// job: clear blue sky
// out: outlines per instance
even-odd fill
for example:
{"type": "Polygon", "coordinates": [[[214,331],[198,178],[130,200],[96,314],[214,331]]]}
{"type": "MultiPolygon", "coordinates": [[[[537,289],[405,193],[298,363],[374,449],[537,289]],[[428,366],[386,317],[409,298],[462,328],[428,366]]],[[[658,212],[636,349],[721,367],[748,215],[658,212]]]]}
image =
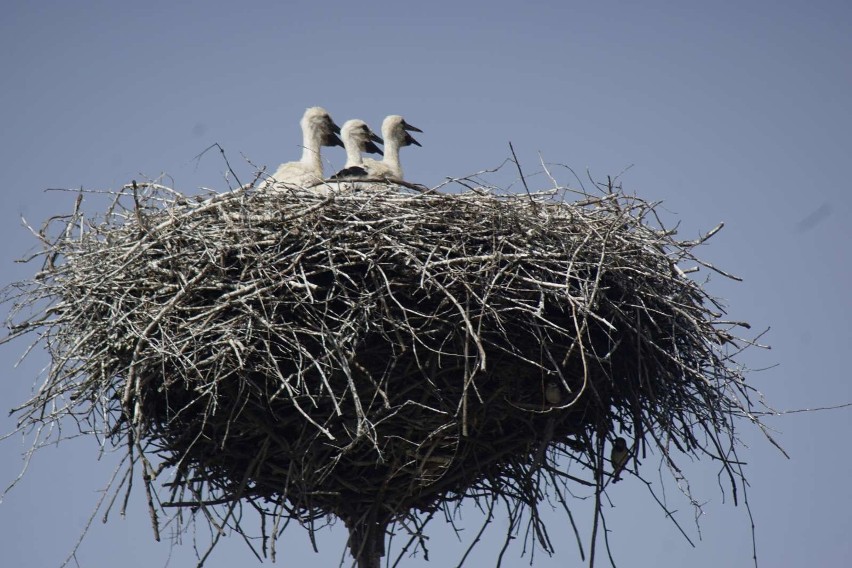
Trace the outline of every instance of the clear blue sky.
{"type": "MultiPolygon", "coordinates": [[[[749,377],[778,410],[852,402],[849,362],[852,264],[850,161],[852,154],[852,5],[847,2],[563,2],[416,3],[264,2],[25,2],[6,1],[0,25],[0,255],[4,282],[30,277],[36,267],[12,264],[35,244],[19,223],[22,215],[34,223],[72,208],[73,195],[43,192],[43,188],[115,188],[131,179],[168,173],[179,190],[223,186],[221,161],[213,153],[196,162],[192,158],[216,141],[226,149],[239,174],[250,177],[251,169],[239,155],[271,167],[299,156],[299,119],[306,106],[325,105],[338,123],[357,116],[377,128],[385,114],[398,113],[423,130],[420,147],[402,150],[407,179],[428,185],[500,164],[512,141],[527,172],[537,171],[538,156],[604,177],[634,165],[622,178],[626,189],[650,200],[662,200],[668,223],[681,220],[680,236],[690,238],[724,220],[727,227],[701,251],[709,260],[745,278],[741,285],[712,278],[708,289],[727,300],[732,316],[765,329],[773,351],[748,353],[744,360],[755,367],[777,366],[749,377]]],[[[788,461],[748,427],[742,431],[761,566],[846,566],[852,553],[849,522],[852,410],[766,419],[792,458],[788,461]]],[[[113,468],[114,455],[100,460],[94,440],[78,439],[38,454],[25,478],[0,504],[0,564],[22,568],[56,567],[72,547],[113,468]]],[[[635,479],[612,488],[606,509],[614,555],[620,566],[708,567],[751,565],[750,521],[744,509],[723,501],[713,463],[696,463],[689,469],[693,491],[706,502],[699,542],[689,506],[678,500],[679,518],[698,545],[691,549],[635,479]]],[[[81,567],[141,567],[193,565],[191,535],[178,547],[153,541],[140,494],[135,495],[129,516],[94,526],[76,557],[81,567]]],[[[24,344],[0,347],[0,406],[7,409],[26,398],[47,358],[40,352],[13,369],[24,344]]],[[[337,565],[345,535],[338,526],[320,536],[321,554],[312,552],[304,534],[295,528],[278,549],[280,566],[337,565]]],[[[571,529],[554,513],[557,557],[535,556],[536,566],[579,565],[571,529]]],[[[258,563],[239,539],[229,539],[212,555],[207,567],[253,566],[258,563]]],[[[462,549],[438,522],[431,529],[432,566],[447,566],[462,549]]],[[[17,438],[0,443],[0,483],[16,477],[24,445],[17,438]]],[[[468,566],[494,566],[502,523],[497,523],[468,566]]],[[[591,523],[589,503],[577,501],[575,516],[585,530],[591,523]]],[[[507,566],[526,566],[519,544],[509,552],[507,566]]],[[[476,511],[469,508],[467,539],[478,529],[476,511]]],[[[336,148],[324,154],[338,168],[345,159],[336,148]]],[[[643,472],[652,479],[659,462],[646,459],[643,472]]],[[[14,427],[0,412],[0,432],[14,427]]],[[[402,563],[407,567],[428,565],[419,558],[402,563]]],[[[557,171],[563,182],[573,181],[567,171],[557,171]]]]}

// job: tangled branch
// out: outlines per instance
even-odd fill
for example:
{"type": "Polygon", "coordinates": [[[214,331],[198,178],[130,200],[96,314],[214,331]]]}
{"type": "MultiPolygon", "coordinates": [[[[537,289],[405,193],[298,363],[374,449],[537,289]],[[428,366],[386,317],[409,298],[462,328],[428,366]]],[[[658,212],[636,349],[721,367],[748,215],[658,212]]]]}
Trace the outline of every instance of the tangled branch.
{"type": "Polygon", "coordinates": [[[213,525],[242,531],[240,508],[249,506],[263,517],[264,554],[272,554],[282,521],[292,519],[311,529],[329,515],[342,519],[350,530],[350,548],[363,567],[376,565],[391,527],[411,535],[409,546],[423,546],[423,528],[437,511],[474,498],[489,514],[502,502],[511,516],[510,535],[529,514],[531,537],[548,552],[554,549],[537,508],[547,494],[555,494],[569,516],[567,485],[584,484],[601,490],[611,479],[604,446],[619,433],[630,433],[633,464],[653,448],[677,471],[671,450],[719,460],[733,480],[741,475],[731,455],[736,420],[758,421],[750,410],[752,393],[734,356],[751,343],[736,336],[747,324],[727,320],[722,306],[686,274],[690,265],[716,269],[692,254],[706,238],[683,242],[661,226],[653,204],[624,194],[610,182],[599,195],[585,194],[574,200],[566,189],[501,196],[477,187],[458,195],[379,184],[261,194],[248,187],[197,201],[156,183],[122,189],[103,218],[86,218],[78,205],[70,216],[53,218],[37,233],[44,247],[33,259],[43,263],[35,278],[8,287],[4,301],[14,304],[7,340],[34,333],[52,360],[42,388],[16,410],[21,429],[69,420],[125,449],[130,480],[140,468],[156,532],[160,514],[186,510],[203,513],[213,525]],[[585,475],[568,474],[569,464],[578,463],[585,475]]]}

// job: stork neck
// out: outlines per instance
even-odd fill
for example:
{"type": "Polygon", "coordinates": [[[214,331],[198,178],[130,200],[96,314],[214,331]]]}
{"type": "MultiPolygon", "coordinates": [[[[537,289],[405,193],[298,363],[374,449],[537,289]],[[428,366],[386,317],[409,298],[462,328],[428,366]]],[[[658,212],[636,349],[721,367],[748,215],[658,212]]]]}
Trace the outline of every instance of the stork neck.
{"type": "Polygon", "coordinates": [[[362,154],[360,149],[358,147],[357,143],[347,138],[344,142],[347,158],[345,167],[349,167],[358,166],[363,164],[362,154]]]}
{"type": "Polygon", "coordinates": [[[303,132],[303,148],[301,162],[309,166],[313,169],[322,172],[322,163],[320,153],[320,143],[317,137],[312,135],[310,132],[303,132]]]}
{"type": "Polygon", "coordinates": [[[383,161],[388,165],[398,169],[399,167],[399,155],[400,147],[398,141],[394,139],[395,138],[391,136],[385,138],[384,153],[383,161]]]}

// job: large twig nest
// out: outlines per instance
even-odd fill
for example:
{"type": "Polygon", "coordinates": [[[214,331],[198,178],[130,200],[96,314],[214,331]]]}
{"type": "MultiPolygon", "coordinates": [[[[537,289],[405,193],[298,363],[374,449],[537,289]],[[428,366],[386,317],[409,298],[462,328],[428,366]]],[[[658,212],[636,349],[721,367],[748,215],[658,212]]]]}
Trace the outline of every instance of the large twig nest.
{"type": "MultiPolygon", "coordinates": [[[[474,191],[454,196],[385,186],[322,194],[307,189],[266,195],[242,190],[198,201],[152,184],[138,191],[125,189],[102,220],[86,220],[79,211],[46,226],[43,270],[30,282],[17,285],[19,308],[34,307],[13,324],[14,335],[38,330],[53,359],[44,387],[20,409],[22,424],[35,423],[54,405],[52,420],[69,416],[93,424],[142,466],[147,488],[166,506],[206,507],[241,499],[263,512],[308,521],[330,513],[367,532],[470,496],[496,496],[521,508],[535,506],[542,497],[537,475],[564,481],[565,455],[587,466],[591,485],[609,480],[602,441],[628,431],[634,457],[663,439],[688,452],[700,449],[725,461],[724,439],[733,444],[733,423],[749,393],[738,368],[725,356],[724,343],[736,344],[716,302],[680,270],[678,263],[701,264],[690,252],[699,241],[683,242],[660,228],[652,204],[615,192],[570,203],[563,192],[499,196],[474,191]]],[[[549,548],[546,531],[535,535],[549,548]]]]}

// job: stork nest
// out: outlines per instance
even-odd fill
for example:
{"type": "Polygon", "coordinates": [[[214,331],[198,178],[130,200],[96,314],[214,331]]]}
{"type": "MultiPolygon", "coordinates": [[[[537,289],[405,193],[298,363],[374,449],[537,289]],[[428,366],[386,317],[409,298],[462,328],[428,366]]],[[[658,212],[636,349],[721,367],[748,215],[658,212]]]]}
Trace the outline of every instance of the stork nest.
{"type": "MultiPolygon", "coordinates": [[[[54,218],[41,229],[43,267],[32,280],[10,286],[4,300],[14,304],[7,340],[34,331],[53,359],[41,390],[16,410],[22,427],[70,419],[127,451],[129,468],[141,468],[156,530],[158,513],[246,503],[277,524],[263,524],[264,536],[277,536],[281,519],[293,518],[307,525],[330,514],[344,520],[357,539],[384,538],[387,524],[400,523],[415,535],[435,511],[469,497],[507,502],[516,511],[534,511],[544,497],[542,482],[604,486],[612,480],[605,444],[629,432],[633,471],[650,446],[668,456],[671,448],[727,462],[737,417],[748,417],[749,392],[741,368],[728,356],[746,344],[733,336],[742,324],[725,320],[723,307],[679,267],[712,267],[693,256],[693,249],[711,235],[685,242],[661,227],[654,205],[609,186],[596,195],[574,195],[563,189],[502,196],[478,189],[454,195],[381,184],[349,191],[296,190],[264,194],[250,188],[194,199],[154,183],[123,188],[104,215],[88,219],[78,205],[70,216],[54,218]],[[572,461],[586,467],[568,475],[572,461]]],[[[539,515],[533,515],[534,537],[547,551],[553,548],[539,515]]]]}

